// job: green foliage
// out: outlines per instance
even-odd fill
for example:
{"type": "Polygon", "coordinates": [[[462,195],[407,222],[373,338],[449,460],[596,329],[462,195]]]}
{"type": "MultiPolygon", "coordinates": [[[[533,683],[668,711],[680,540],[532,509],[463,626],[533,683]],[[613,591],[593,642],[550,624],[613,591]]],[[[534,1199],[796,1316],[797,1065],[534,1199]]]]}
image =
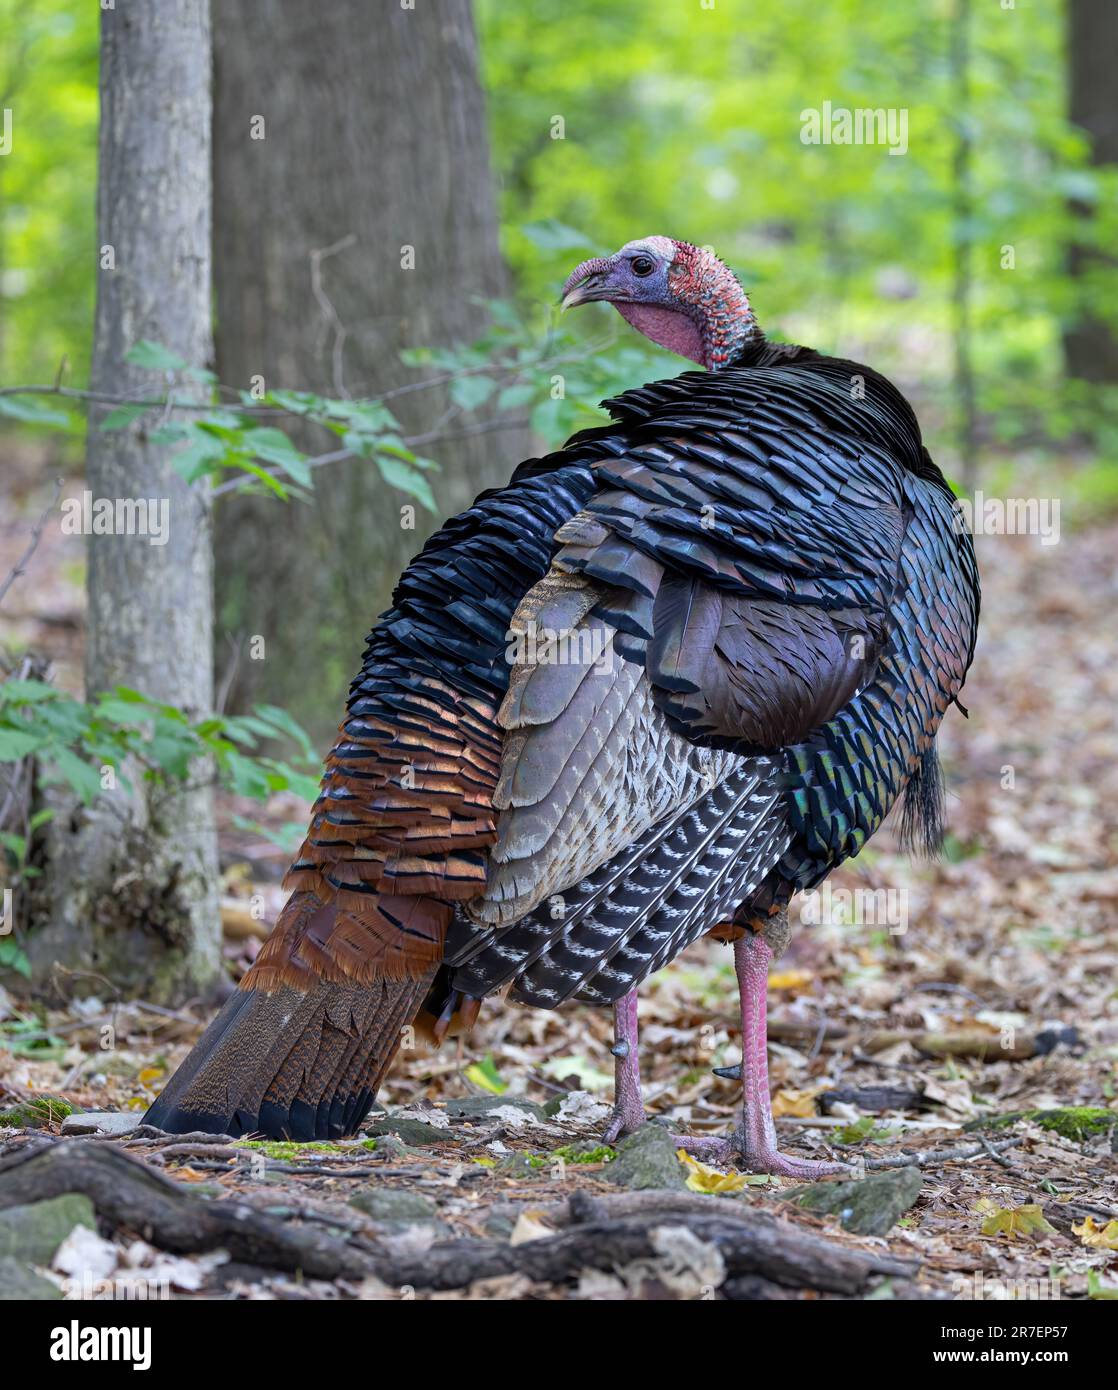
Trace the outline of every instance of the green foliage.
{"type": "MultiPolygon", "coordinates": [[[[258,705],[249,716],[212,716],[193,722],[176,706],[155,701],[123,686],[86,703],[39,680],[10,680],[0,683],[0,763],[13,763],[31,755],[38,759],[40,779],[47,784],[64,783],[87,804],[109,788],[110,779],[129,791],[129,769],[157,790],[185,781],[208,759],[222,784],[238,795],[262,801],[278,791],[291,791],[309,801],[317,796],[319,764],[306,735],[286,712],[269,705],[258,705]],[[275,743],[296,745],[293,763],[258,751],[275,743]]],[[[28,845],[24,836],[5,833],[0,843],[17,878],[35,872],[26,863],[28,845]]],[[[32,833],[50,817],[48,811],[31,818],[32,833]]]]}
{"type": "MultiPolygon", "coordinates": [[[[96,270],[95,187],[98,102],[97,85],[98,4],[76,5],[69,0],[0,0],[0,104],[11,110],[12,147],[0,163],[0,381],[52,381],[65,354],[75,379],[85,381],[88,373],[96,270]]],[[[0,414],[12,414],[0,401],[0,414]]]]}
{"type": "MultiPolygon", "coordinates": [[[[1101,264],[1082,282],[1067,276],[1066,254],[1072,236],[1104,248],[1118,242],[1118,173],[1089,168],[1085,138],[1067,123],[1063,4],[971,5],[970,102],[961,110],[949,62],[955,6],[880,6],[868,0],[773,0],[748,6],[686,4],[650,7],[637,0],[569,0],[559,24],[545,0],[477,0],[495,165],[500,175],[507,253],[525,294],[550,300],[575,259],[653,232],[712,245],[738,269],[768,332],[879,364],[919,398],[936,453],[949,420],[951,296],[956,247],[970,247],[974,285],[973,335],[981,405],[1006,439],[1069,428],[1069,395],[1061,381],[1060,330],[1086,308],[1118,321],[1118,272],[1101,264]],[[801,113],[827,101],[834,107],[907,109],[908,153],[894,157],[880,145],[812,145],[801,142],[801,113]],[[965,217],[956,210],[955,145],[964,127],[972,136],[972,200],[965,217]],[[1094,219],[1073,229],[1069,199],[1075,196],[1094,208],[1094,219]],[[1014,269],[1002,267],[1005,246],[1014,247],[1014,269]]],[[[1073,423],[1095,414],[1100,398],[1091,391],[1073,423]]]]}
{"type": "Polygon", "coordinates": [[[855,1145],[860,1143],[878,1141],[892,1137],[896,1130],[888,1126],[879,1124],[875,1117],[867,1115],[861,1117],[856,1121],[835,1130],[833,1136],[835,1142],[842,1145],[855,1145]]]}

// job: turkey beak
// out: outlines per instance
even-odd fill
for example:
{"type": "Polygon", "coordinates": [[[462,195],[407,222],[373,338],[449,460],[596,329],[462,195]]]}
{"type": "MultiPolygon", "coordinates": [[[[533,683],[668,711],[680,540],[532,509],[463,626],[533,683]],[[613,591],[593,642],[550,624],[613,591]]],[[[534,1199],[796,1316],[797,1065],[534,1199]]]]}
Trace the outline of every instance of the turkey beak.
{"type": "Polygon", "coordinates": [[[602,300],[607,297],[609,273],[612,268],[612,260],[605,258],[593,258],[580,264],[569,277],[564,286],[559,308],[563,310],[583,304],[602,300]]]}

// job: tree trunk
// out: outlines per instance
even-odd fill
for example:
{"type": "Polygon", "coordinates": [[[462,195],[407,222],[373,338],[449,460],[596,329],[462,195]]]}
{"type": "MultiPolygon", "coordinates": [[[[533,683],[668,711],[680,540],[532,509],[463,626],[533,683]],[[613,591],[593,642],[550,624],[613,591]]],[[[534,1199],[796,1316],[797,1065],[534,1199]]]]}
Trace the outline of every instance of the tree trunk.
{"type": "MultiPolygon", "coordinates": [[[[414,8],[341,0],[319,8],[269,0],[215,8],[215,265],[218,372],[221,382],[245,389],[261,376],[267,388],[308,389],[335,396],[375,394],[416,377],[398,361],[402,347],[445,345],[477,336],[486,319],[475,299],[504,292],[470,0],[422,0],[414,8]]],[[[440,519],[467,506],[479,489],[505,479],[527,440],[500,432],[459,440],[433,452],[445,468],[431,477],[440,517],[418,510],[414,530],[402,527],[400,506],[413,500],[386,486],[374,464],[353,459],[317,470],[313,502],[287,506],[265,498],[229,498],[218,504],[217,535],[219,669],[239,641],[241,654],[231,694],[239,707],[263,697],[288,708],[320,737],[333,731],[372,618],[385,607],[399,571],[440,519]]],[[[407,436],[431,429],[447,405],[440,390],[425,390],[393,400],[407,436]]],[[[323,452],[331,443],[321,435],[311,446],[323,452]]]]}
{"type": "MultiPolygon", "coordinates": [[[[141,338],[161,344],[194,366],[211,361],[211,195],[210,126],[211,50],[208,0],[166,0],[158,5],[122,5],[102,11],[98,207],[99,270],[91,384],[94,391],[149,394],[161,385],[151,372],[125,361],[126,352],[141,338]]],[[[54,964],[100,994],[110,987],[164,1001],[208,990],[219,974],[221,941],[217,899],[217,855],[209,768],[200,767],[191,778],[201,789],[158,794],[145,791],[128,769],[114,769],[118,785],[51,832],[51,920],[31,938],[37,978],[51,977],[54,964]],[[132,798],[118,784],[121,774],[133,781],[132,798]]],[[[166,543],[141,534],[93,535],[88,539],[88,695],[124,684],[198,717],[212,709],[212,521],[204,488],[187,486],[171,465],[172,449],[152,443],[146,424],[108,433],[98,429],[105,411],[90,411],[86,484],[94,499],[167,499],[166,543]]]]}
{"type": "MultiPolygon", "coordinates": [[[[1069,118],[1090,136],[1092,163],[1097,166],[1118,164],[1118,100],[1114,91],[1113,61],[1118,49],[1118,7],[1113,0],[1069,0],[1068,60],[1069,118]]],[[[1095,299],[1088,284],[1084,284],[1080,302],[1084,306],[1077,322],[1064,335],[1065,359],[1070,376],[1091,382],[1118,383],[1118,337],[1111,322],[1091,313],[1088,307],[1095,299]]],[[[1074,279],[1086,282],[1092,271],[1104,266],[1114,272],[1115,258],[1086,244],[1073,243],[1068,254],[1068,271],[1074,279]]],[[[1094,214],[1090,205],[1075,202],[1072,209],[1086,225],[1094,214]]]]}

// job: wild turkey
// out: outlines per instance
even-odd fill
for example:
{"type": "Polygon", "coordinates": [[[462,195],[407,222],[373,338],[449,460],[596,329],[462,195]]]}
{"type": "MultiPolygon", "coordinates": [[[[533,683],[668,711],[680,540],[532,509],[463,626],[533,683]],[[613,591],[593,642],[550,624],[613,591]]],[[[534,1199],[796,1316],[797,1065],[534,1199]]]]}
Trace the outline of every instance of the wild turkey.
{"type": "Polygon", "coordinates": [[[730,1140],[680,1142],[767,1172],[808,1175],[840,1167],[783,1157],[776,1148],[767,1084],[765,994],[768,964],[788,940],[787,901],[861,848],[904,792],[903,833],[933,849],[941,837],[941,789],[934,742],[941,719],[960,691],[974,651],[980,591],[971,542],[905,399],[877,372],[800,347],[767,343],[735,276],[708,251],[653,236],[578,266],[565,287],[563,306],[608,300],[644,335],[706,367],[632,390],[605,404],[612,420],[519,467],[506,487],[487,492],[435,534],[401,577],[391,607],[371,633],[304,845],[286,880],[292,894],[251,970],[146,1116],[157,1127],[310,1139],[352,1134],[363,1118],[410,1022],[425,1010],[443,1033],[455,1015],[470,1023],[482,998],[507,987],[512,999],[549,1009],[573,999],[615,1007],[618,1094],[611,1139],[643,1119],[636,1054],[636,987],[706,931],[733,941],[743,1017],[743,1125],[730,1140]]]}

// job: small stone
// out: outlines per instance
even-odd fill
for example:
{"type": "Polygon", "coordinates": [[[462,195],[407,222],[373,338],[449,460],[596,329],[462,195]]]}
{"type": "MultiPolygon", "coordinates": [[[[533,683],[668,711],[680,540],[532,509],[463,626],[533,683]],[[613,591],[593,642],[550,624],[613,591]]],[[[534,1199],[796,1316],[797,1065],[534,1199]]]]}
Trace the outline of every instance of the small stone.
{"type": "Polygon", "coordinates": [[[407,1190],[371,1187],[352,1194],[348,1204],[378,1222],[396,1225],[430,1221],[437,1216],[437,1209],[431,1201],[421,1194],[407,1190]]]}
{"type": "Polygon", "coordinates": [[[513,1152],[502,1157],[497,1165],[496,1172],[507,1175],[528,1178],[539,1176],[543,1165],[531,1163],[532,1155],[522,1152],[513,1152]]]}
{"type": "MultiPolygon", "coordinates": [[[[413,1146],[425,1146],[446,1143],[454,1144],[461,1141],[448,1129],[442,1129],[422,1121],[406,1118],[389,1118],[366,1125],[363,1134],[376,1138],[387,1135],[395,1136],[406,1144],[413,1146]]],[[[382,1151],[378,1143],[378,1152],[382,1151]]]]}
{"type": "Polygon", "coordinates": [[[57,1250],[76,1227],[80,1225],[96,1231],[95,1211],[89,1198],[83,1194],[67,1193],[55,1198],[0,1211],[0,1256],[43,1266],[49,1265],[57,1250]]]}
{"type": "Polygon", "coordinates": [[[509,1107],[526,1112],[542,1122],[547,1118],[544,1107],[536,1103],[519,1098],[510,1098],[502,1096],[480,1096],[449,1100],[445,1104],[444,1111],[449,1116],[457,1118],[473,1118],[504,1107],[509,1107]]]}
{"type": "Polygon", "coordinates": [[[57,1285],[41,1276],[20,1261],[10,1258],[0,1258],[0,1301],[37,1301],[58,1300],[62,1298],[62,1291],[57,1285]]]}
{"type": "Polygon", "coordinates": [[[142,1112],[101,1112],[89,1111],[72,1114],[62,1122],[61,1131],[64,1135],[82,1135],[98,1133],[110,1134],[121,1136],[130,1133],[139,1127],[143,1119],[142,1112]]]}
{"type": "Polygon", "coordinates": [[[417,1154],[418,1150],[410,1147],[394,1134],[385,1134],[375,1138],[375,1152],[378,1157],[385,1160],[396,1161],[404,1160],[417,1154]]]}
{"type": "Polygon", "coordinates": [[[634,1190],[663,1189],[685,1189],[686,1179],[676,1153],[675,1142],[670,1134],[661,1126],[647,1123],[619,1144],[617,1157],[601,1174],[606,1180],[634,1190]]]}
{"type": "Polygon", "coordinates": [[[917,1167],[906,1166],[871,1175],[861,1180],[835,1183],[827,1182],[791,1189],[780,1194],[781,1198],[792,1200],[809,1211],[836,1215],[844,1229],[854,1234],[884,1236],[907,1210],[913,1206],[921,1191],[922,1175],[917,1167]]]}

